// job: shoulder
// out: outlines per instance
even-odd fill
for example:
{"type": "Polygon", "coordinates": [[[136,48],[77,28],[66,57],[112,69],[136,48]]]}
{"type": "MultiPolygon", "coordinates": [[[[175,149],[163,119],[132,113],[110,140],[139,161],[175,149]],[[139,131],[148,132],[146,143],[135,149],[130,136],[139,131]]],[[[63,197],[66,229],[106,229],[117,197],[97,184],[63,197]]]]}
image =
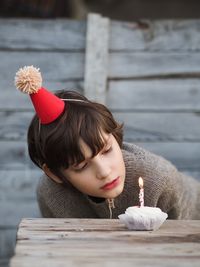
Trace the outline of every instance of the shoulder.
{"type": "Polygon", "coordinates": [[[127,161],[134,161],[134,164],[139,167],[146,168],[154,168],[154,170],[159,169],[167,171],[167,170],[171,172],[173,169],[173,171],[177,171],[176,167],[168,160],[163,157],[159,155],[157,155],[141,147],[131,143],[125,142],[124,141],[122,148],[122,152],[124,156],[124,160],[127,161]]]}
{"type": "Polygon", "coordinates": [[[39,200],[40,198],[48,200],[50,202],[54,201],[56,197],[56,201],[58,201],[61,199],[62,202],[63,200],[63,198],[68,199],[71,197],[76,197],[77,193],[78,195],[79,193],[74,187],[70,186],[65,186],[64,184],[60,184],[55,182],[51,179],[45,174],[43,174],[40,179],[38,183],[37,189],[37,193],[39,200]]]}
{"type": "Polygon", "coordinates": [[[74,218],[89,217],[94,216],[93,212],[92,212],[90,207],[88,206],[86,197],[80,192],[72,186],[66,186],[62,184],[59,184],[50,179],[49,177],[44,174],[40,179],[37,189],[37,196],[38,202],[41,212],[44,217],[70,218],[74,218]]]}
{"type": "Polygon", "coordinates": [[[77,192],[70,187],[70,188],[61,184],[56,183],[47,176],[43,174],[39,181],[37,188],[37,198],[40,209],[44,217],[69,217],[68,215],[71,211],[70,207],[74,205],[72,204],[76,202],[79,201],[75,199],[79,199],[80,202],[80,197],[77,192]]]}
{"type": "Polygon", "coordinates": [[[37,188],[37,192],[40,197],[41,194],[44,198],[44,196],[48,196],[56,193],[62,192],[64,189],[62,185],[55,182],[51,179],[45,174],[43,174],[40,178],[37,188]]]}
{"type": "Polygon", "coordinates": [[[155,154],[145,149],[134,144],[124,143],[122,149],[122,151],[126,168],[126,175],[129,177],[135,176],[138,178],[141,176],[144,180],[146,186],[151,194],[151,195],[155,195],[155,190],[159,195],[163,189],[164,189],[171,179],[176,181],[176,177],[180,175],[175,166],[170,162],[161,156],[155,154]]]}

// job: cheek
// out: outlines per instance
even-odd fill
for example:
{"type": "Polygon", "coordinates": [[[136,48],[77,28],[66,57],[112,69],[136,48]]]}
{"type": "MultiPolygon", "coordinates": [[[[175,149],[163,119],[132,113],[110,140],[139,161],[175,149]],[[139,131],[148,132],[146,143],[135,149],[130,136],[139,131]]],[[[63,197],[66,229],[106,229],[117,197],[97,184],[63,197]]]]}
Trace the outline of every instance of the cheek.
{"type": "Polygon", "coordinates": [[[111,156],[113,164],[116,166],[120,167],[124,165],[124,162],[123,157],[121,151],[122,150],[117,149],[115,153],[111,156]]]}
{"type": "Polygon", "coordinates": [[[90,177],[90,174],[87,172],[80,174],[70,174],[69,176],[69,180],[72,185],[78,189],[85,188],[87,187],[88,181],[88,177],[90,177]]]}
{"type": "Polygon", "coordinates": [[[81,175],[81,177],[71,177],[71,181],[72,187],[73,185],[76,189],[84,194],[92,194],[94,190],[95,187],[96,189],[96,184],[94,182],[95,180],[91,178],[89,174],[87,175],[83,174],[85,175],[81,175]]]}

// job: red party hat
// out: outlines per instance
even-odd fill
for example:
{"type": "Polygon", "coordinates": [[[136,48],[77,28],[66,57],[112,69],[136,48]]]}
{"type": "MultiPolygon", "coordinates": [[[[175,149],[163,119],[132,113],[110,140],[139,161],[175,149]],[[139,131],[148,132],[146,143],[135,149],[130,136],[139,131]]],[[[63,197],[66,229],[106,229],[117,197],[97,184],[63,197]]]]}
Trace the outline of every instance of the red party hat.
{"type": "Polygon", "coordinates": [[[65,104],[64,101],[59,98],[49,91],[42,87],[42,79],[41,74],[38,69],[32,66],[26,66],[23,68],[19,69],[19,70],[16,74],[15,80],[15,84],[16,86],[21,92],[29,94],[30,96],[36,112],[42,124],[48,124],[52,122],[58,118],[62,113],[64,109],[65,104]]]}

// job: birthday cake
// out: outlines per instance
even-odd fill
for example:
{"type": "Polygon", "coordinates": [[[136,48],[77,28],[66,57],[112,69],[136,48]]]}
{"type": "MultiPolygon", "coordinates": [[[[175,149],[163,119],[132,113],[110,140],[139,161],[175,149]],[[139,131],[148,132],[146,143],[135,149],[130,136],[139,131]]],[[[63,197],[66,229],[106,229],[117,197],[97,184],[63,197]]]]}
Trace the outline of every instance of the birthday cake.
{"type": "Polygon", "coordinates": [[[161,208],[144,206],[142,207],[135,206],[133,207],[128,207],[125,212],[124,214],[120,214],[118,217],[122,223],[123,222],[130,230],[155,230],[159,228],[161,226],[168,216],[167,213],[162,212],[161,208]]]}

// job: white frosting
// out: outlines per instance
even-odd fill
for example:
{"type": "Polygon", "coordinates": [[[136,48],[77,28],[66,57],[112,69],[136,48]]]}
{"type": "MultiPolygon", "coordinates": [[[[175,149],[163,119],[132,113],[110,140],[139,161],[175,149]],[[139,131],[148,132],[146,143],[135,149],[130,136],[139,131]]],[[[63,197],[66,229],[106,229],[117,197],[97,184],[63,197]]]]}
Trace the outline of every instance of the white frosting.
{"type": "Polygon", "coordinates": [[[143,206],[145,207],[130,207],[126,209],[125,214],[122,214],[118,216],[121,221],[126,224],[127,227],[132,230],[155,230],[159,228],[166,219],[168,216],[166,213],[162,212],[160,208],[143,206]]]}

